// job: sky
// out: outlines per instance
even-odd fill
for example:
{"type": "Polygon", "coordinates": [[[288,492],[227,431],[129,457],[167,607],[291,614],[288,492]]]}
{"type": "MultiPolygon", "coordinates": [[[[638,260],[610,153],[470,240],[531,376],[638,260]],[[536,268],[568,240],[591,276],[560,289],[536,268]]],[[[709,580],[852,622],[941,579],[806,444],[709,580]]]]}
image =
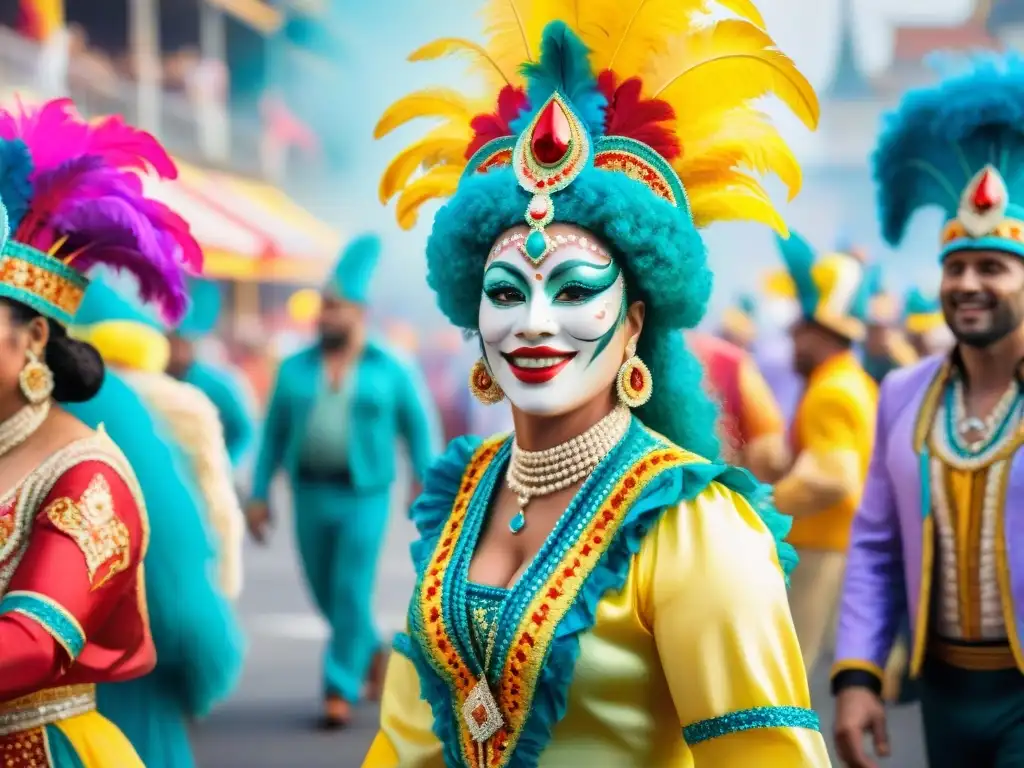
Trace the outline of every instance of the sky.
{"type": "MultiPolygon", "coordinates": [[[[461,89],[474,86],[458,62],[407,63],[405,56],[423,43],[442,36],[480,37],[479,0],[448,0],[432,3],[414,0],[334,0],[332,22],[344,46],[341,82],[309,83],[306,98],[317,99],[336,114],[336,129],[347,147],[339,181],[306,197],[312,209],[349,235],[372,228],[384,237],[386,253],[375,288],[377,296],[419,318],[438,319],[430,308],[433,298],[424,284],[423,246],[429,230],[430,208],[413,232],[402,232],[394,223],[393,210],[379,205],[376,184],[387,161],[413,137],[421,135],[425,126],[413,124],[380,141],[373,141],[372,129],[382,111],[395,99],[421,86],[440,85],[461,89]]],[[[768,30],[817,88],[825,86],[832,77],[843,15],[842,0],[759,0],[758,5],[766,19],[768,30]]],[[[885,71],[891,62],[893,31],[900,26],[946,26],[960,23],[972,13],[975,0],[853,0],[852,26],[859,65],[870,75],[885,71]]],[[[835,238],[844,235],[863,241],[885,258],[893,257],[878,241],[873,212],[873,191],[866,173],[842,184],[825,200],[812,185],[813,194],[780,205],[787,219],[821,249],[833,248],[835,238]]],[[[715,224],[704,233],[718,275],[711,317],[719,312],[740,292],[757,288],[765,272],[778,266],[772,234],[762,227],[715,224]]],[[[893,287],[901,290],[914,282],[928,288],[937,278],[932,246],[939,221],[926,215],[913,223],[905,252],[892,259],[893,287]]],[[[801,156],[801,148],[828,141],[828,136],[812,137],[796,120],[780,120],[784,134],[801,156]]],[[[812,166],[804,170],[809,179],[816,177],[812,166]]],[[[874,115],[865,129],[874,125],[874,115]]]]}

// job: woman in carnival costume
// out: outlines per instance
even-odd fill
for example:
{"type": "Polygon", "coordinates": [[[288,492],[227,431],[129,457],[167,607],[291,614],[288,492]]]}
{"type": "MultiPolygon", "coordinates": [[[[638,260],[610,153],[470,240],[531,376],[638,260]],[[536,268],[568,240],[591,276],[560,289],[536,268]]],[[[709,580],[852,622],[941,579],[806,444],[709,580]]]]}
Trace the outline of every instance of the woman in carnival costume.
{"type": "Polygon", "coordinates": [[[139,172],[152,170],[167,178],[177,174],[173,163],[153,137],[126,126],[118,117],[87,124],[76,115],[69,100],[57,100],[40,107],[0,113],[0,329],[0,485],[4,490],[0,511],[0,759],[5,767],[54,766],[58,768],[130,768],[144,765],[125,737],[96,711],[96,684],[132,679],[150,672],[155,661],[143,591],[142,564],[149,532],[143,498],[131,466],[105,432],[94,432],[55,404],[88,400],[99,391],[103,378],[102,360],[93,347],[69,337],[67,331],[88,284],[84,273],[99,263],[133,272],[145,286],[147,298],[158,301],[169,318],[180,316],[185,307],[185,266],[200,267],[201,254],[184,221],[162,205],[143,196],[139,172]]]}
{"type": "Polygon", "coordinates": [[[495,113],[471,116],[486,105],[434,90],[413,94],[388,110],[377,133],[426,113],[458,116],[397,158],[385,173],[383,197],[399,192],[398,220],[409,227],[421,202],[434,197],[454,198],[437,215],[427,249],[429,281],[450,321],[479,334],[482,353],[470,381],[481,400],[510,400],[516,433],[488,440],[456,439],[437,463],[411,513],[421,536],[411,550],[418,575],[406,633],[398,636],[387,675],[379,731],[363,766],[574,766],[599,759],[602,765],[685,766],[828,766],[786,600],[784,571],[794,564],[793,550],[781,541],[788,526],[751,475],[718,462],[717,410],[701,389],[702,372],[678,330],[700,322],[712,280],[697,227],[722,218],[750,218],[785,228],[761,186],[737,166],[778,169],[795,188],[800,174],[786,146],[749,100],[776,91],[810,126],[817,122],[817,101],[811,88],[765,32],[760,14],[745,1],[724,4],[744,16],[697,28],[692,17],[708,3],[650,2],[632,19],[619,8],[579,3],[577,13],[550,2],[492,3],[488,47],[446,38],[420,49],[414,59],[472,49],[500,90],[495,113]],[[434,166],[420,178],[410,176],[423,162],[434,166]]]}

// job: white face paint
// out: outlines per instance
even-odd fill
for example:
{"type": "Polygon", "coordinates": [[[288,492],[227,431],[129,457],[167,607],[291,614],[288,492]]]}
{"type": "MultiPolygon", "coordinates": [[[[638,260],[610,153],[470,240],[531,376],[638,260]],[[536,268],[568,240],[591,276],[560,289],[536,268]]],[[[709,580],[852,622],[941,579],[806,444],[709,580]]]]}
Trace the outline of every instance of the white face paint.
{"type": "MultiPolygon", "coordinates": [[[[537,267],[513,243],[492,256],[485,270],[478,325],[488,366],[511,403],[525,413],[550,416],[566,414],[612,386],[624,358],[626,302],[624,280],[620,267],[603,254],[590,249],[585,239],[556,246],[537,267]]],[[[556,225],[547,229],[549,235],[573,234],[586,239],[587,233],[576,228],[556,225]]]]}

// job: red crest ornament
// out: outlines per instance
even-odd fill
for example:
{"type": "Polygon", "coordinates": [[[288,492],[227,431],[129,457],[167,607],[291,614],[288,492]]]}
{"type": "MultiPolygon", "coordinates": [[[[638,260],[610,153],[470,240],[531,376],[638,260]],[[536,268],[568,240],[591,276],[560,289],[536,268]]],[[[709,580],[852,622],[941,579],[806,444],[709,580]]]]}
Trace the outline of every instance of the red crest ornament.
{"type": "Polygon", "coordinates": [[[979,238],[992,234],[1003,221],[1009,201],[1009,194],[1004,180],[998,170],[991,165],[987,165],[974,176],[962,193],[957,218],[971,238],[979,238]]]}

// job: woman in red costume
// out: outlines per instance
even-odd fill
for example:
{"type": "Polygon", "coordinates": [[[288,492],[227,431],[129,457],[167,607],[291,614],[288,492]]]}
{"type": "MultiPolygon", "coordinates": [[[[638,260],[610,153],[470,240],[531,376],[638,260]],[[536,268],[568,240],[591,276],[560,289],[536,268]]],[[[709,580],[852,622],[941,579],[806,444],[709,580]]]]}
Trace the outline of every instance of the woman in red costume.
{"type": "Polygon", "coordinates": [[[61,409],[58,403],[86,401],[96,394],[104,377],[103,363],[94,348],[66,334],[88,283],[84,273],[101,264],[134,273],[148,299],[157,300],[170,320],[179,318],[185,307],[185,266],[200,267],[200,254],[185,222],[162,205],[144,197],[140,174],[151,169],[167,178],[177,174],[171,160],[153,137],[126,126],[118,117],[86,124],[66,99],[12,113],[0,110],[0,764],[8,768],[141,768],[143,763],[118,729],[95,712],[95,684],[136,678],[152,670],[155,660],[144,599],[142,569],[148,534],[144,503],[132,469],[104,432],[95,432],[61,409]]]}

